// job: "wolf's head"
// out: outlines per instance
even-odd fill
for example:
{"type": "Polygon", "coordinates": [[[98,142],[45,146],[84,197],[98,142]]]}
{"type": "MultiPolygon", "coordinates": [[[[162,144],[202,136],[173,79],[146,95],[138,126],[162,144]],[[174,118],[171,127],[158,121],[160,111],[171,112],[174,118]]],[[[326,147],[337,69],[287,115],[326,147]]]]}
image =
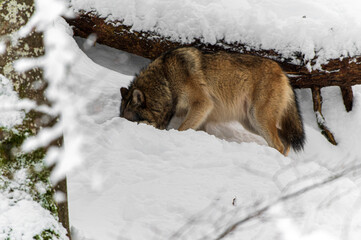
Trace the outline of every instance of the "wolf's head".
{"type": "Polygon", "coordinates": [[[174,113],[175,109],[176,100],[175,100],[169,87],[169,83],[165,75],[164,70],[163,61],[158,58],[149,65],[136,76],[130,84],[128,88],[121,88],[120,91],[122,97],[120,109],[120,117],[123,117],[131,121],[141,123],[139,122],[146,123],[160,129],[165,129],[168,125],[174,113]]]}
{"type": "Polygon", "coordinates": [[[155,92],[153,92],[158,90],[151,89],[151,91],[149,94],[149,89],[141,90],[137,88],[133,87],[127,88],[121,87],[120,91],[122,98],[120,108],[120,117],[123,117],[130,121],[141,123],[145,123],[153,126],[160,129],[165,129],[168,125],[173,114],[173,110],[172,101],[164,95],[162,96],[155,92]]]}
{"type": "Polygon", "coordinates": [[[146,103],[146,101],[144,93],[138,89],[128,89],[123,87],[119,89],[122,97],[120,109],[120,117],[123,117],[130,121],[147,123],[147,124],[154,125],[155,121],[154,117],[151,113],[151,112],[147,110],[146,103]]]}

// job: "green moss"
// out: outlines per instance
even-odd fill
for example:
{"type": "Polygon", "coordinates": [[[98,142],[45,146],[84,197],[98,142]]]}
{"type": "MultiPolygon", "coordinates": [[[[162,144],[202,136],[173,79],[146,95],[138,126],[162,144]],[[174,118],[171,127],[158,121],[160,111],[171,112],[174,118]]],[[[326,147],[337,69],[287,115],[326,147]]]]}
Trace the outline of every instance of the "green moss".
{"type": "Polygon", "coordinates": [[[3,231],[3,234],[7,233],[7,235],[5,239],[3,240],[11,240],[10,236],[13,230],[12,228],[9,228],[8,231],[4,232],[6,231],[3,231]]]}
{"type": "MultiPolygon", "coordinates": [[[[60,235],[57,233],[52,229],[44,229],[41,234],[37,235],[36,235],[32,238],[35,240],[51,240],[60,239],[60,235]]],[[[3,240],[14,240],[11,237],[11,235],[13,231],[14,230],[10,228],[8,232],[6,232],[7,233],[7,237],[3,240]]]]}
{"type": "Polygon", "coordinates": [[[13,131],[2,128],[0,129],[2,137],[0,141],[0,167],[5,175],[11,178],[11,174],[13,170],[17,170],[31,165],[42,161],[45,155],[45,149],[39,149],[35,151],[28,153],[23,153],[21,150],[21,146],[24,141],[27,137],[31,135],[31,131],[27,130],[22,131],[14,130],[13,131]]]}
{"type": "MultiPolygon", "coordinates": [[[[50,170],[44,165],[43,160],[46,152],[45,149],[39,149],[29,153],[25,153],[20,150],[21,146],[24,141],[31,133],[29,130],[21,131],[18,130],[12,131],[0,128],[1,137],[0,144],[0,174],[9,180],[9,181],[13,179],[14,173],[25,168],[27,172],[27,181],[22,183],[21,182],[21,187],[29,193],[30,193],[34,200],[40,203],[44,208],[48,210],[57,218],[57,207],[55,202],[52,197],[54,193],[50,181],[49,183],[50,170]],[[43,185],[42,191],[39,191],[38,186],[43,185]]],[[[7,186],[5,181],[3,188],[7,186]]]]}
{"type": "MultiPolygon", "coordinates": [[[[26,192],[33,198],[33,200],[40,203],[42,207],[50,211],[56,220],[58,219],[57,212],[57,206],[53,198],[54,191],[49,180],[50,171],[43,162],[44,157],[46,152],[44,148],[28,153],[21,152],[21,146],[25,139],[32,135],[31,130],[23,130],[17,129],[11,130],[0,128],[0,191],[11,192],[15,190],[18,190],[26,192]],[[15,179],[15,174],[20,171],[26,171],[26,179],[17,180],[16,184],[11,184],[15,179]]],[[[33,239],[42,240],[59,239],[61,236],[52,229],[45,229],[41,234],[33,237],[33,239]]],[[[7,234],[11,236],[12,229],[8,229],[7,234]]],[[[7,240],[13,240],[8,236],[7,240]]]]}
{"type": "Polygon", "coordinates": [[[47,229],[45,230],[39,235],[34,236],[33,239],[38,240],[48,240],[59,239],[60,235],[55,232],[54,231],[50,229],[47,229]]]}
{"type": "Polygon", "coordinates": [[[34,11],[34,5],[32,0],[1,0],[0,3],[0,32],[1,34],[8,33],[12,33],[16,31],[27,22],[30,17],[34,11]],[[12,27],[7,29],[6,28],[7,32],[4,28],[5,27],[1,28],[1,23],[3,22],[8,24],[12,27]]]}

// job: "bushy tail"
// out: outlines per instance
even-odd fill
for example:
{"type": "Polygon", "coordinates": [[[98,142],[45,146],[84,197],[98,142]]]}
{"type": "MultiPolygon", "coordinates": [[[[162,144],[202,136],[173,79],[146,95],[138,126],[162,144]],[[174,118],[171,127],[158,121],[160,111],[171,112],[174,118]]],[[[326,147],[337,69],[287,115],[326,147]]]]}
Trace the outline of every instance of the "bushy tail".
{"type": "Polygon", "coordinates": [[[294,99],[290,100],[286,109],[282,116],[281,125],[281,129],[279,133],[282,140],[287,146],[291,145],[294,151],[298,151],[302,150],[305,142],[305,136],[303,124],[299,109],[298,102],[294,93],[294,99]]]}

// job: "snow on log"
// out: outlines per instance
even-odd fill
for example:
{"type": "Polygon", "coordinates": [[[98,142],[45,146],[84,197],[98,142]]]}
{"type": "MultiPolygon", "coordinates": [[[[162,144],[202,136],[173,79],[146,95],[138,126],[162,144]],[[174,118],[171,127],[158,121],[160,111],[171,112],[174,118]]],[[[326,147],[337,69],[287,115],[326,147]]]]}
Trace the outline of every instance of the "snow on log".
{"type": "Polygon", "coordinates": [[[188,44],[183,44],[179,42],[171,41],[165,37],[160,35],[155,32],[141,32],[133,31],[130,26],[126,26],[120,21],[115,22],[105,21],[104,18],[98,17],[96,13],[80,12],[76,19],[69,19],[68,21],[73,27],[75,35],[87,38],[91,33],[95,33],[97,37],[97,42],[147,58],[154,59],[162,53],[173,48],[183,46],[194,46],[207,51],[213,51],[222,50],[230,52],[241,52],[271,58],[279,63],[288,74],[294,88],[310,88],[314,86],[322,87],[329,86],[334,86],[347,87],[361,83],[361,56],[350,58],[336,59],[332,59],[326,64],[322,66],[322,70],[317,70],[309,71],[309,68],[303,62],[302,56],[297,56],[301,65],[295,65],[290,63],[291,59],[285,59],[274,51],[270,50],[253,50],[241,43],[237,42],[232,44],[228,44],[223,41],[219,41],[213,45],[206,44],[199,40],[195,40],[188,44]]]}

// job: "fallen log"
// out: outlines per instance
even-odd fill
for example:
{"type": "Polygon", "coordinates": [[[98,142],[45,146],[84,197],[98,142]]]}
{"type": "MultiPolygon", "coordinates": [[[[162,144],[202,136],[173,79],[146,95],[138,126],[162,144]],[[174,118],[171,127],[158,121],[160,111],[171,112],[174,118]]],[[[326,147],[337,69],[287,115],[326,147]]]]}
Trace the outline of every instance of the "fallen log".
{"type": "Polygon", "coordinates": [[[353,95],[351,86],[361,83],[361,56],[350,57],[346,57],[338,59],[331,59],[328,63],[321,66],[322,70],[314,70],[310,71],[303,59],[302,54],[296,52],[294,55],[300,64],[296,65],[292,62],[292,59],[286,59],[279,55],[276,51],[270,50],[255,50],[239,42],[229,44],[221,40],[213,45],[205,43],[198,39],[186,44],[162,36],[155,32],[143,32],[133,31],[131,26],[124,25],[122,21],[110,22],[100,17],[94,12],[90,12],[80,11],[77,18],[67,20],[69,24],[73,26],[74,34],[81,37],[86,38],[91,34],[96,34],[98,43],[104,44],[112,47],[150,59],[154,59],[162,53],[174,48],[184,46],[195,46],[205,51],[217,51],[221,50],[229,52],[239,52],[271,58],[279,63],[283,69],[289,76],[291,84],[294,88],[311,88],[314,101],[319,100],[315,105],[320,106],[314,109],[316,113],[323,117],[322,125],[319,124],[321,130],[331,143],[336,144],[335,138],[325,125],[325,121],[321,112],[322,100],[320,93],[321,87],[334,86],[340,86],[346,111],[352,111],[353,95]]]}

